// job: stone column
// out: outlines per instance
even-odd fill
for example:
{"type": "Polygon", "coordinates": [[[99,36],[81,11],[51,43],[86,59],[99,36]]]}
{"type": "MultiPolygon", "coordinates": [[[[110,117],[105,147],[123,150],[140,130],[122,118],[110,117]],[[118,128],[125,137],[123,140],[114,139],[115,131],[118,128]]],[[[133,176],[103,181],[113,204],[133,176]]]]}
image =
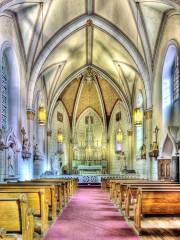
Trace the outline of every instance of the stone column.
{"type": "Polygon", "coordinates": [[[68,165],[69,173],[72,173],[72,168],[73,154],[73,149],[72,138],[70,138],[69,141],[69,147],[68,145],[69,149],[69,154],[68,165]]]}
{"type": "Polygon", "coordinates": [[[146,166],[147,170],[145,171],[147,171],[147,175],[148,179],[152,179],[153,173],[153,163],[151,158],[150,160],[149,154],[148,154],[150,150],[150,145],[152,142],[152,112],[153,114],[152,109],[147,109],[144,114],[145,116],[145,129],[146,143],[145,141],[146,149],[146,159],[147,163],[146,166]]]}
{"type": "Polygon", "coordinates": [[[35,113],[33,109],[27,109],[27,121],[28,131],[28,135],[29,141],[31,145],[31,152],[32,154],[30,159],[29,160],[29,174],[30,178],[33,178],[33,129],[34,125],[35,113]]]}
{"type": "Polygon", "coordinates": [[[51,152],[52,148],[51,150],[51,144],[52,132],[53,131],[49,130],[47,132],[47,169],[50,170],[51,170],[51,158],[50,160],[51,156],[51,152]]]}
{"type": "Polygon", "coordinates": [[[128,140],[128,157],[127,155],[128,163],[127,161],[128,168],[133,169],[133,156],[132,145],[133,131],[132,130],[128,130],[127,132],[128,140]]]}

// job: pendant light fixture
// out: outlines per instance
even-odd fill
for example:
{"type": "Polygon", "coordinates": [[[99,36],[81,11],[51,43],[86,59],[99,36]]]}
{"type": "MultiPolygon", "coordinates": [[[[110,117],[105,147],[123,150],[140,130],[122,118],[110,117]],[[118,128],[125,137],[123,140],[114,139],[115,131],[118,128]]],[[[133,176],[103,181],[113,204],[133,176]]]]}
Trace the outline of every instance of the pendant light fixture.
{"type": "Polygon", "coordinates": [[[39,125],[45,125],[46,123],[47,115],[46,114],[46,110],[43,106],[39,106],[38,111],[38,119],[39,125]]]}

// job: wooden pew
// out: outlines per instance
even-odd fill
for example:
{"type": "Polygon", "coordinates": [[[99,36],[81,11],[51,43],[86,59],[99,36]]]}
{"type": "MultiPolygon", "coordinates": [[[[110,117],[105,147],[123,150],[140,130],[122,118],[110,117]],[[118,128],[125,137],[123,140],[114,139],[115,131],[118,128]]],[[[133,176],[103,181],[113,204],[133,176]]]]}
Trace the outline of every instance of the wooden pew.
{"type": "Polygon", "coordinates": [[[180,189],[178,188],[179,189],[172,187],[168,189],[165,189],[161,188],[157,189],[151,188],[153,189],[140,188],[138,189],[137,198],[137,202],[135,203],[134,220],[134,226],[136,231],[140,234],[142,233],[141,221],[145,214],[152,215],[150,216],[156,215],[161,216],[165,215],[169,215],[180,214],[180,189]]]}
{"type": "Polygon", "coordinates": [[[116,180],[110,181],[110,188],[111,188],[110,192],[111,196],[110,197],[113,202],[121,207],[122,202],[124,199],[123,188],[120,186],[123,184],[140,183],[148,183],[149,181],[145,179],[125,179],[123,180],[116,180]]]}
{"type": "MultiPolygon", "coordinates": [[[[17,239],[19,234],[20,236],[21,234],[22,240],[31,240],[33,239],[34,225],[34,219],[31,208],[28,208],[28,204],[27,199],[25,194],[21,194],[16,198],[0,198],[0,228],[4,228],[6,232],[7,231],[8,235],[9,235],[7,239],[13,239],[13,236],[17,239]],[[14,235],[10,235],[9,236],[10,233],[14,235]]],[[[5,234],[1,234],[3,238],[6,239],[6,234],[4,237],[3,235],[5,234]]]]}
{"type": "Polygon", "coordinates": [[[8,235],[6,230],[4,228],[0,228],[0,239],[3,240],[16,240],[17,239],[16,236],[8,235]]]}
{"type": "Polygon", "coordinates": [[[0,198],[16,198],[21,194],[23,193],[26,194],[28,205],[34,211],[35,223],[35,231],[41,234],[45,234],[48,228],[48,213],[49,209],[48,208],[48,202],[45,197],[45,189],[33,189],[15,188],[11,188],[8,186],[7,190],[6,188],[0,189],[0,198]]]}
{"type": "Polygon", "coordinates": [[[57,196],[58,207],[60,211],[64,208],[63,207],[67,206],[68,202],[70,198],[70,193],[68,189],[70,184],[70,181],[65,181],[61,179],[33,179],[33,180],[29,182],[39,183],[37,184],[46,183],[44,184],[50,183],[55,185],[55,192],[57,196]]]}
{"type": "Polygon", "coordinates": [[[31,181],[36,182],[43,182],[48,183],[46,182],[53,183],[57,183],[62,184],[62,192],[64,199],[65,205],[67,204],[70,198],[75,192],[77,188],[77,179],[72,179],[56,178],[43,178],[39,179],[34,179],[31,181]]]}
{"type": "Polygon", "coordinates": [[[138,184],[131,184],[127,185],[126,191],[124,205],[125,203],[125,209],[124,216],[128,219],[130,216],[130,208],[133,208],[137,199],[137,194],[138,190],[140,187],[148,189],[149,188],[159,189],[160,188],[169,189],[173,187],[174,188],[180,188],[180,184],[172,183],[165,183],[161,182],[159,183],[150,183],[144,184],[146,183],[138,184]]]}
{"type": "Polygon", "coordinates": [[[110,179],[107,179],[101,178],[101,189],[106,192],[109,192],[110,190],[110,179]]]}
{"type": "Polygon", "coordinates": [[[45,189],[45,197],[48,202],[48,205],[50,210],[49,214],[49,218],[55,221],[57,216],[57,197],[55,193],[55,186],[52,184],[44,183],[22,182],[18,182],[16,183],[0,184],[0,189],[10,187],[8,188],[12,188],[33,189],[45,189]]]}

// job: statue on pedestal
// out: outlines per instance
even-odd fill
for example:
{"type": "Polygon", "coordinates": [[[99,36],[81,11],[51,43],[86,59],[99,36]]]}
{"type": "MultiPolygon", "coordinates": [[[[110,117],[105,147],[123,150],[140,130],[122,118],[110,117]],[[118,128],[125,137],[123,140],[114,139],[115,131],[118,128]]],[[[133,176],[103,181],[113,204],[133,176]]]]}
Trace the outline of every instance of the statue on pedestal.
{"type": "Polygon", "coordinates": [[[60,160],[57,154],[55,152],[55,154],[51,159],[51,167],[52,171],[54,174],[55,175],[61,174],[60,173],[60,160]]]}
{"type": "Polygon", "coordinates": [[[40,151],[38,147],[38,144],[35,144],[34,147],[34,161],[37,160],[44,160],[44,156],[40,151]]]}
{"type": "Polygon", "coordinates": [[[3,131],[3,129],[0,129],[0,151],[2,151],[8,147],[5,145],[5,141],[3,131]]]}
{"type": "Polygon", "coordinates": [[[29,141],[27,137],[26,136],[26,132],[24,128],[22,128],[21,131],[23,137],[22,142],[23,140],[22,149],[22,157],[23,159],[27,159],[31,158],[31,154],[30,150],[31,146],[29,141]]]}
{"type": "Polygon", "coordinates": [[[13,141],[12,143],[10,143],[8,150],[8,176],[15,176],[15,166],[16,150],[16,145],[13,141]]]}

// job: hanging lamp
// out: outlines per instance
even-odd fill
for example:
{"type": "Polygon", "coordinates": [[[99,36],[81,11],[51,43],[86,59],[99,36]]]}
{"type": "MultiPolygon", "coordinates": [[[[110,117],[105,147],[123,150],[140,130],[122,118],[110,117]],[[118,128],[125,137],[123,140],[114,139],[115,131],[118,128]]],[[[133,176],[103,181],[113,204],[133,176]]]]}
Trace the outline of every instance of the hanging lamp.
{"type": "Polygon", "coordinates": [[[139,108],[135,108],[134,111],[133,115],[134,121],[134,125],[137,126],[141,126],[143,122],[143,113],[142,109],[138,107],[139,108]]]}
{"type": "Polygon", "coordinates": [[[116,141],[118,144],[122,143],[123,139],[123,134],[121,130],[122,129],[119,129],[116,136],[116,141]]]}
{"type": "Polygon", "coordinates": [[[58,130],[57,137],[57,142],[61,144],[64,142],[64,136],[61,130],[58,130]]]}
{"type": "Polygon", "coordinates": [[[41,106],[39,106],[38,113],[38,121],[40,125],[45,125],[46,124],[47,114],[46,116],[46,111],[45,107],[41,106]]]}

